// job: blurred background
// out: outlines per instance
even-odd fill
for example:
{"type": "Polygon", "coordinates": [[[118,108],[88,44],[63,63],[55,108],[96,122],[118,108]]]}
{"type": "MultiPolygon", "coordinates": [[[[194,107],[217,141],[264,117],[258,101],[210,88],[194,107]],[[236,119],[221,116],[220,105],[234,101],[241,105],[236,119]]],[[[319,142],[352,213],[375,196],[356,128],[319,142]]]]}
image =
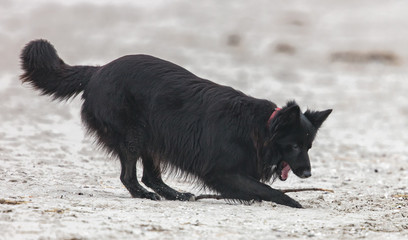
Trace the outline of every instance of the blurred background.
{"type": "Polygon", "coordinates": [[[229,85],[255,97],[269,99],[282,106],[288,100],[295,99],[303,108],[322,109],[333,108],[334,112],[323,128],[324,133],[320,139],[322,149],[330,151],[330,155],[321,154],[332,159],[375,159],[380,162],[392,158],[398,161],[407,161],[408,130],[407,73],[408,47],[408,34],[407,1],[360,0],[356,1],[297,0],[291,1],[266,0],[250,1],[190,1],[186,0],[168,1],[99,1],[38,1],[4,0],[0,4],[0,106],[3,143],[8,136],[20,137],[44,125],[53,124],[62,132],[65,127],[78,127],[66,130],[69,136],[75,133],[82,137],[78,113],[81,101],[74,99],[72,104],[49,103],[49,98],[41,98],[28,87],[19,83],[19,54],[24,45],[31,40],[41,38],[49,40],[56,48],[61,58],[71,65],[103,65],[123,55],[142,53],[153,55],[179,64],[201,77],[223,84],[229,85]],[[74,125],[64,125],[64,119],[73,119],[74,125]]]}

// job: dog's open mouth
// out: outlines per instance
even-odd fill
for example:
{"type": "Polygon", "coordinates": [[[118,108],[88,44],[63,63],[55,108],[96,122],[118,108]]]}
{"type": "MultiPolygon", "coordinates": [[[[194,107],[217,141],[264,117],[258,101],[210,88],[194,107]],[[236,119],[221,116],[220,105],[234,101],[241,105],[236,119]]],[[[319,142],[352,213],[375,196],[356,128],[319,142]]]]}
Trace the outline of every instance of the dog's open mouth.
{"type": "Polygon", "coordinates": [[[291,169],[289,165],[289,164],[284,161],[282,161],[279,165],[279,170],[280,168],[279,174],[279,178],[281,181],[285,181],[288,177],[289,172],[291,169]]]}

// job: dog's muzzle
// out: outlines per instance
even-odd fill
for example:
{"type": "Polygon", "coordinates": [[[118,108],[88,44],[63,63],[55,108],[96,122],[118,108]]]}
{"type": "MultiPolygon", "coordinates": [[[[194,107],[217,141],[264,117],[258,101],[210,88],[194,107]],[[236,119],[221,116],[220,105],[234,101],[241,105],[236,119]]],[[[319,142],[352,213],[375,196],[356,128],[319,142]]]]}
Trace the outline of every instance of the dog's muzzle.
{"type": "Polygon", "coordinates": [[[312,176],[310,175],[312,175],[310,170],[305,170],[299,175],[297,175],[301,178],[308,178],[312,176]]]}

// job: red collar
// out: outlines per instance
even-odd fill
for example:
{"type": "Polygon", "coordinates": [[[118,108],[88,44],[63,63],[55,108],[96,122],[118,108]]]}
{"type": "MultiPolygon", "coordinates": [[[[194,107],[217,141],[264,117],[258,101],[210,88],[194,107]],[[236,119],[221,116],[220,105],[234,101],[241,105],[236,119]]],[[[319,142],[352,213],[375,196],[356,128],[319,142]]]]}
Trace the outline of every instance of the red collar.
{"type": "Polygon", "coordinates": [[[268,127],[271,121],[281,109],[282,108],[276,107],[270,117],[267,123],[268,125],[268,127]]]}

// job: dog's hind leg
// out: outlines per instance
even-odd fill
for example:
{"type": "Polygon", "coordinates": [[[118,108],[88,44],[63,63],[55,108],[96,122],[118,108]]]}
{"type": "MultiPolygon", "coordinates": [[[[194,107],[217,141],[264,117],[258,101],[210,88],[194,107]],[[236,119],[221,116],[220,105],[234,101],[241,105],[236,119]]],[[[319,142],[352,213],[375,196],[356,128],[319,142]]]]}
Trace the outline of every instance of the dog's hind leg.
{"type": "MultiPolygon", "coordinates": [[[[155,200],[160,200],[160,196],[156,193],[150,192],[141,186],[137,179],[136,170],[136,163],[140,155],[141,150],[143,147],[143,139],[144,141],[143,132],[139,130],[141,129],[134,126],[126,126],[117,118],[111,120],[109,125],[102,119],[96,118],[94,114],[95,111],[86,100],[82,107],[82,118],[89,130],[89,132],[95,132],[99,142],[103,146],[108,150],[118,156],[121,164],[121,169],[120,180],[134,198],[145,198],[155,200]],[[121,129],[125,129],[121,132],[125,132],[125,136],[118,134],[118,131],[114,131],[111,129],[121,129]],[[113,120],[119,121],[112,125],[113,120]]],[[[114,116],[120,116],[119,112],[111,115],[114,116]]]]}
{"type": "Polygon", "coordinates": [[[160,196],[155,193],[147,191],[146,189],[141,186],[137,179],[136,170],[136,163],[138,159],[138,156],[128,150],[128,148],[123,145],[120,146],[119,156],[122,168],[120,178],[122,182],[127,189],[134,198],[145,198],[153,200],[160,200],[160,196]]]}
{"type": "Polygon", "coordinates": [[[171,200],[190,201],[195,199],[194,195],[190,193],[182,193],[175,190],[164,183],[161,177],[161,172],[160,168],[159,163],[154,161],[153,158],[148,155],[142,156],[143,168],[143,173],[142,182],[148,187],[152,189],[157,193],[167,199],[171,200]]]}
{"type": "Polygon", "coordinates": [[[282,192],[278,190],[274,189],[269,186],[258,181],[248,176],[237,174],[217,174],[216,176],[206,181],[207,185],[209,186],[221,194],[222,197],[228,199],[233,199],[247,201],[253,200],[260,201],[262,200],[267,201],[271,201],[279,204],[297,208],[302,208],[301,204],[299,203],[282,192]]]}

